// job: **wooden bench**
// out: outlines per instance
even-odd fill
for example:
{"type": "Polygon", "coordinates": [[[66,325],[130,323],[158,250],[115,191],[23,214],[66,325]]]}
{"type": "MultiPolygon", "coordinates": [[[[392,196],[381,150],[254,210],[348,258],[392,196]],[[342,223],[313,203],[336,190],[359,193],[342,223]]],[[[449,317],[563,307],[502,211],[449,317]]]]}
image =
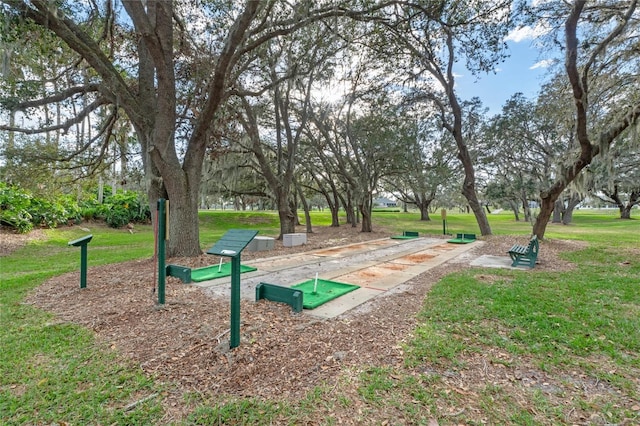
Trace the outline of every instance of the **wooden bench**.
{"type": "Polygon", "coordinates": [[[534,235],[530,240],[528,246],[514,245],[508,252],[508,253],[512,260],[512,267],[523,265],[532,268],[534,267],[536,262],[539,250],[539,243],[537,238],[538,237],[534,235]]]}
{"type": "Polygon", "coordinates": [[[263,299],[269,300],[271,301],[285,303],[291,306],[294,312],[301,312],[303,308],[303,292],[299,290],[295,289],[262,282],[260,282],[256,287],[256,301],[263,299]]]}

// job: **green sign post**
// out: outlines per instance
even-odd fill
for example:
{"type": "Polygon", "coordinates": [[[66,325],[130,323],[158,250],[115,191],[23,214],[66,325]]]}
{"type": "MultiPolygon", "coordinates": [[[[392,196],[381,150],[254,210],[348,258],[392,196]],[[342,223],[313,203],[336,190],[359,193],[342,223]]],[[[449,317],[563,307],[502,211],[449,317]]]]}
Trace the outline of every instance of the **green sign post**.
{"type": "Polygon", "coordinates": [[[258,231],[252,230],[241,230],[233,229],[226,232],[216,244],[205,253],[231,258],[231,305],[230,328],[230,348],[234,348],[240,345],[240,266],[241,252],[250,242],[257,235],[258,231]]]}
{"type": "Polygon", "coordinates": [[[69,242],[68,245],[72,246],[81,247],[81,267],[80,288],[86,288],[87,278],[87,260],[88,256],[87,251],[87,244],[92,240],[92,235],[88,235],[86,236],[69,242]]]}
{"type": "Polygon", "coordinates": [[[446,209],[442,209],[441,211],[441,215],[443,224],[443,235],[445,235],[447,234],[446,229],[446,218],[447,214],[446,209]]]}

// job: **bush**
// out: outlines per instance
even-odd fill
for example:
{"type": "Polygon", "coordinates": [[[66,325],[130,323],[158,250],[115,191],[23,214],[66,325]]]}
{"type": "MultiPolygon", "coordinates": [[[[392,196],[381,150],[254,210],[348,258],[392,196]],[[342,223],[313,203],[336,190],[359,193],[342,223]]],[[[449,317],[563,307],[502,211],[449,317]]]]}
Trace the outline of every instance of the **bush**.
{"type": "Polygon", "coordinates": [[[122,191],[112,195],[107,195],[103,204],[98,204],[97,199],[85,200],[79,205],[72,195],[61,195],[52,200],[34,197],[27,191],[0,182],[0,225],[9,226],[22,233],[29,232],[35,226],[45,226],[53,228],[71,221],[79,223],[83,220],[102,219],[110,226],[116,228],[122,227],[131,222],[148,222],[151,216],[148,204],[138,193],[129,191],[122,191]]]}
{"type": "Polygon", "coordinates": [[[58,196],[54,201],[47,200],[40,198],[33,198],[29,211],[32,217],[32,223],[36,226],[46,226],[51,228],[55,228],[60,224],[65,224],[71,221],[77,222],[81,220],[80,210],[76,201],[69,195],[58,196]]]}
{"type": "Polygon", "coordinates": [[[149,220],[151,216],[148,204],[140,199],[139,193],[128,191],[123,191],[107,197],[106,196],[104,204],[99,209],[99,213],[104,219],[109,226],[116,228],[122,227],[131,222],[145,222],[149,220]]]}
{"type": "Polygon", "coordinates": [[[25,190],[12,186],[0,182],[0,224],[14,228],[19,232],[24,233],[31,231],[35,227],[45,226],[53,228],[72,220],[77,222],[81,219],[80,210],[74,198],[69,195],[64,195],[58,196],[52,201],[43,198],[35,197],[25,190]]]}
{"type": "Polygon", "coordinates": [[[0,224],[14,228],[21,233],[25,233],[31,231],[33,227],[32,217],[29,211],[32,201],[32,196],[24,190],[0,182],[0,224]]]}
{"type": "Polygon", "coordinates": [[[102,205],[97,202],[97,197],[94,193],[91,198],[81,200],[79,204],[79,216],[83,219],[81,220],[89,221],[93,220],[104,219],[102,212],[102,205]]]}

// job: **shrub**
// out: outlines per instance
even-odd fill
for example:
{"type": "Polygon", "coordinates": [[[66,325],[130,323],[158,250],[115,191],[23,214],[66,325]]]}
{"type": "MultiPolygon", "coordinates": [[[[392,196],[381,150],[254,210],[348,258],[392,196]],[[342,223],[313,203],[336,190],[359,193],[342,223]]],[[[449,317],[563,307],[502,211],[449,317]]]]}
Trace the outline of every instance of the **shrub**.
{"type": "Polygon", "coordinates": [[[65,224],[71,220],[77,222],[81,219],[80,210],[76,201],[69,195],[62,195],[51,201],[40,198],[33,198],[29,211],[32,217],[32,223],[36,226],[46,226],[51,228],[55,228],[60,224],[65,224]]]}
{"type": "Polygon", "coordinates": [[[104,220],[104,216],[102,210],[102,205],[98,203],[96,194],[91,194],[90,198],[85,198],[80,201],[79,206],[79,215],[83,220],[88,221],[100,219],[104,220]]]}
{"type": "Polygon", "coordinates": [[[32,218],[29,211],[32,201],[32,196],[24,190],[0,182],[0,224],[15,228],[18,232],[23,233],[29,232],[33,227],[32,218]]]}
{"type": "Polygon", "coordinates": [[[32,196],[29,192],[0,182],[0,225],[11,227],[22,233],[29,232],[35,226],[42,226],[53,227],[73,221],[79,223],[83,218],[87,220],[96,219],[103,219],[110,227],[119,228],[131,222],[148,222],[151,216],[148,204],[138,193],[130,191],[120,191],[115,194],[106,196],[103,204],[98,204],[97,199],[83,200],[79,206],[73,195],[60,195],[51,200],[32,196]]]}
{"type": "Polygon", "coordinates": [[[151,217],[148,205],[144,200],[141,203],[141,198],[138,193],[130,191],[123,191],[107,197],[106,196],[104,204],[99,209],[99,213],[104,219],[107,224],[112,227],[117,228],[121,227],[131,222],[147,222],[151,217]]]}

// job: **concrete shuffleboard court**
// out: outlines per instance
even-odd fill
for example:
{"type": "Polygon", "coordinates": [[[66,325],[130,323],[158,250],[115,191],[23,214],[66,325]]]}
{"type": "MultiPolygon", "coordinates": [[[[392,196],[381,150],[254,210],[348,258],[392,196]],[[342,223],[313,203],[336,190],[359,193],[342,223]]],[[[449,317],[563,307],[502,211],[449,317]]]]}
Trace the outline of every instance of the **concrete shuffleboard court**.
{"type": "MultiPolygon", "coordinates": [[[[421,237],[410,239],[394,239],[388,238],[289,255],[253,260],[248,263],[258,271],[243,273],[241,279],[241,298],[248,300],[255,300],[255,288],[261,281],[288,287],[313,279],[317,274],[320,279],[329,280],[361,286],[359,288],[324,304],[312,310],[304,310],[307,314],[323,318],[333,318],[371,299],[384,293],[426,271],[472,249],[482,242],[461,245],[451,244],[442,239],[421,237]]],[[[230,293],[230,281],[227,277],[193,284],[202,287],[213,296],[228,298],[230,293]]]]}

